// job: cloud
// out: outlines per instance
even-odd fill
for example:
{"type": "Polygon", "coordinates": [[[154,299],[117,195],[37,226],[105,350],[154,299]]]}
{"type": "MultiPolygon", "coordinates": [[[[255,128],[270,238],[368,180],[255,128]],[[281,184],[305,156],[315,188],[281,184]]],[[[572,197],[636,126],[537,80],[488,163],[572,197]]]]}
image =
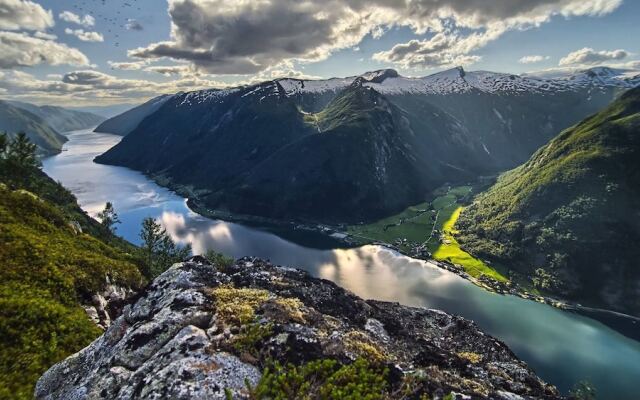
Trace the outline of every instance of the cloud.
{"type": "Polygon", "coordinates": [[[133,19],[127,19],[127,23],[125,25],[126,30],[141,31],[144,29],[142,25],[137,20],[133,19]]]}
{"type": "Polygon", "coordinates": [[[44,103],[48,102],[63,105],[76,105],[80,102],[86,104],[116,104],[126,102],[140,102],[160,94],[172,94],[177,92],[203,89],[208,88],[229,86],[221,82],[197,76],[181,78],[165,83],[139,79],[124,79],[104,73],[92,70],[82,70],[70,72],[62,76],[58,75],[50,75],[45,79],[39,79],[30,74],[17,70],[10,70],[0,75],[0,92],[7,91],[14,100],[34,101],[44,103]]]}
{"type": "Polygon", "coordinates": [[[153,72],[161,74],[165,76],[180,75],[192,75],[194,71],[193,72],[193,68],[188,65],[177,65],[173,66],[150,66],[143,69],[148,72],[153,72]]]}
{"type": "Polygon", "coordinates": [[[483,32],[476,32],[463,36],[447,31],[438,33],[428,40],[412,40],[406,43],[397,44],[389,50],[375,53],[372,58],[377,61],[397,64],[405,68],[433,68],[472,64],[480,60],[480,56],[469,54],[481,48],[502,34],[502,29],[490,29],[483,32]]]}
{"type": "Polygon", "coordinates": [[[570,53],[559,61],[559,66],[582,65],[595,65],[611,61],[618,61],[624,59],[629,56],[630,53],[622,49],[607,51],[605,50],[601,51],[597,51],[591,48],[586,47],[570,53]]]}
{"type": "Polygon", "coordinates": [[[9,69],[17,67],[32,66],[40,64],[59,65],[65,64],[69,65],[84,66],[89,65],[89,60],[84,54],[75,48],[71,48],[64,44],[53,41],[30,36],[24,33],[20,33],[0,31],[0,65],[0,69],[9,69]]]}
{"type": "Polygon", "coordinates": [[[535,55],[527,55],[529,56],[524,56],[519,59],[518,62],[522,64],[527,64],[538,63],[549,59],[550,57],[549,56],[535,55]]]}
{"type": "Polygon", "coordinates": [[[40,5],[31,1],[23,0],[0,0],[0,29],[9,30],[44,30],[54,25],[54,20],[51,11],[45,9],[40,5]]]}
{"type": "Polygon", "coordinates": [[[109,66],[113,69],[120,70],[140,70],[149,63],[146,62],[148,61],[125,62],[120,62],[108,61],[109,66]]]}
{"type": "Polygon", "coordinates": [[[495,0],[490,2],[477,0],[309,0],[302,2],[295,0],[239,0],[232,2],[221,0],[168,0],[172,27],[170,40],[131,50],[128,54],[132,57],[143,59],[155,59],[166,58],[190,62],[197,68],[205,72],[219,74],[254,74],[287,60],[310,62],[326,59],[335,51],[357,46],[367,34],[378,37],[393,26],[408,26],[417,34],[442,33],[456,42],[455,51],[433,50],[430,40],[408,42],[377,55],[377,60],[393,60],[400,65],[429,67],[454,63],[467,63],[476,61],[479,57],[470,53],[511,29],[522,29],[543,24],[556,14],[567,17],[587,15],[594,16],[607,14],[619,6],[623,0],[495,0]]]}
{"type": "Polygon", "coordinates": [[[57,39],[57,35],[39,31],[38,31],[34,33],[34,37],[47,40],[55,40],[57,39]]]}
{"type": "Polygon", "coordinates": [[[103,42],[104,38],[103,35],[97,32],[85,31],[83,29],[79,29],[73,30],[69,28],[65,28],[65,34],[76,36],[79,40],[87,42],[103,42]]]}
{"type": "Polygon", "coordinates": [[[86,27],[91,27],[95,25],[95,19],[93,16],[89,15],[80,16],[70,11],[65,11],[57,15],[60,19],[67,22],[72,23],[86,27]]]}

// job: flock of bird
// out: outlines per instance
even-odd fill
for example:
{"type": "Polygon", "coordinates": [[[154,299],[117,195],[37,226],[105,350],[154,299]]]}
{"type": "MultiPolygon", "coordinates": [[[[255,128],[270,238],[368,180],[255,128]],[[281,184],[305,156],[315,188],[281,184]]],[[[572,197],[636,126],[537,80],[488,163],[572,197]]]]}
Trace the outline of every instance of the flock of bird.
{"type": "MultiPolygon", "coordinates": [[[[106,30],[110,33],[114,32],[119,32],[118,28],[129,30],[138,30],[142,29],[140,24],[134,19],[130,17],[131,11],[135,9],[138,11],[142,10],[138,4],[138,0],[128,0],[116,5],[114,0],[99,0],[87,1],[85,0],[71,6],[79,15],[90,15],[97,20],[101,20],[105,23],[112,26],[106,30]],[[108,10],[117,7],[115,11],[116,16],[111,17],[112,13],[101,12],[96,10],[96,5],[100,5],[108,10]]],[[[113,45],[118,48],[120,43],[116,40],[113,45]]],[[[120,33],[114,33],[115,39],[120,37],[120,33]]]]}

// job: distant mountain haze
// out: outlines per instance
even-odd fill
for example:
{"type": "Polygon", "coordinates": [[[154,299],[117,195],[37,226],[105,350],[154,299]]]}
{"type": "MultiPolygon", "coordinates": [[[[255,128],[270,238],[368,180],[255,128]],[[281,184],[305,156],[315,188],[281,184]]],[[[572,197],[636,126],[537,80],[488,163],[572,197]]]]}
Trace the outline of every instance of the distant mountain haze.
{"type": "Polygon", "coordinates": [[[89,113],[76,111],[54,106],[38,106],[28,103],[13,101],[0,101],[0,132],[6,132],[11,138],[19,132],[24,131],[32,142],[37,145],[39,156],[46,156],[59,153],[67,139],[61,132],[88,128],[101,122],[105,118],[89,113]]]}

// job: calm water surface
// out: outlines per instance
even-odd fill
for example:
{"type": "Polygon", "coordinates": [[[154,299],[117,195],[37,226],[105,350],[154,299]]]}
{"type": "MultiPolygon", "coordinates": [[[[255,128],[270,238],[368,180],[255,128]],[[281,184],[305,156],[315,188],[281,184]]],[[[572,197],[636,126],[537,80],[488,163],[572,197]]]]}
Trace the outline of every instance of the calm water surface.
{"type": "Polygon", "coordinates": [[[192,244],[195,254],[211,248],[234,257],[255,256],[268,259],[275,263],[302,268],[314,275],[331,280],[365,298],[394,301],[409,305],[441,309],[474,320],[482,329],[504,341],[544,379],[566,392],[576,381],[589,380],[596,386],[601,399],[638,399],[640,380],[640,343],[622,335],[595,320],[516,297],[490,293],[449,272],[378,246],[367,246],[351,249],[317,248],[308,237],[303,241],[306,245],[297,244],[267,231],[228,222],[206,219],[189,210],[184,199],[152,182],[140,173],[125,168],[94,164],[92,159],[120,141],[119,136],[79,131],[70,134],[64,152],[44,161],[44,170],[75,193],[82,207],[93,216],[102,209],[106,201],[112,201],[122,221],[117,232],[130,241],[139,243],[138,234],[141,220],[148,216],[159,218],[175,241],[192,244]]]}

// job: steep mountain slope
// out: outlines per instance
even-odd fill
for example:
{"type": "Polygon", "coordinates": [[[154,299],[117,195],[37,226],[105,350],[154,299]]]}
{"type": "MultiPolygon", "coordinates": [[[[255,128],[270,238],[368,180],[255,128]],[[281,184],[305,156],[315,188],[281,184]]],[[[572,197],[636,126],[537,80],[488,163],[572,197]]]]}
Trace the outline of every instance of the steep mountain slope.
{"type": "Polygon", "coordinates": [[[255,166],[242,182],[230,191],[226,190],[220,200],[216,194],[204,199],[216,208],[222,206],[236,212],[281,217],[293,216],[328,221],[355,221],[379,217],[405,207],[408,202],[419,202],[437,184],[447,179],[467,179],[475,174],[473,168],[483,164],[473,156],[479,153],[470,148],[473,144],[467,133],[445,116],[425,115],[421,126],[410,120],[408,116],[373,89],[363,86],[361,80],[357,80],[320,112],[304,116],[308,124],[314,126],[317,131],[283,147],[268,158],[255,166]],[[263,201],[278,196],[278,201],[263,201]]]}
{"type": "Polygon", "coordinates": [[[95,160],[102,162],[123,165],[168,178],[173,184],[190,185],[208,191],[198,196],[207,206],[247,214],[277,217],[352,221],[380,216],[422,199],[436,184],[448,179],[467,179],[489,169],[482,167],[488,160],[479,143],[475,143],[468,132],[448,116],[430,109],[421,119],[412,119],[376,91],[364,85],[364,79],[357,79],[318,113],[304,113],[277,80],[245,88],[223,91],[198,92],[175,96],[112,149],[95,160]],[[145,147],[144,155],[138,150],[145,147]]]}
{"type": "Polygon", "coordinates": [[[124,136],[136,128],[142,120],[159,109],[165,102],[172,97],[169,95],[162,95],[152,99],[141,105],[134,107],[103,122],[95,128],[94,132],[99,132],[110,133],[124,136]]]}
{"type": "Polygon", "coordinates": [[[61,132],[65,132],[93,127],[106,119],[101,116],[92,113],[72,110],[60,107],[47,105],[43,106],[38,106],[28,103],[13,101],[9,102],[14,106],[20,108],[38,116],[56,131],[61,132]]]}
{"type": "Polygon", "coordinates": [[[112,236],[80,209],[73,195],[39,170],[33,170],[26,186],[12,191],[0,180],[0,303],[0,399],[32,399],[35,381],[50,366],[84,347],[100,334],[100,330],[83,309],[80,303],[91,303],[97,294],[108,288],[124,291],[141,288],[143,280],[131,252],[131,246],[112,236]]]}
{"type": "Polygon", "coordinates": [[[161,177],[161,181],[196,189],[199,198],[210,207],[263,216],[339,221],[372,219],[419,201],[437,184],[494,174],[522,163],[558,131],[567,127],[611,101],[623,88],[638,83],[627,75],[610,77],[605,81],[584,75],[581,79],[545,79],[484,72],[467,72],[458,68],[423,78],[404,78],[392,70],[374,71],[358,77],[317,81],[280,79],[251,86],[224,90],[207,90],[175,95],[142,121],[122,142],[96,160],[100,162],[127,166],[161,177]]]}
{"type": "Polygon", "coordinates": [[[457,226],[461,231],[460,242],[471,253],[498,261],[530,276],[541,289],[585,303],[620,310],[640,315],[640,248],[636,245],[640,240],[640,87],[627,92],[601,112],[566,130],[537,152],[523,165],[503,175],[493,187],[481,195],[464,211],[457,226]]]}
{"type": "Polygon", "coordinates": [[[6,132],[11,138],[19,132],[25,132],[30,140],[38,146],[38,153],[43,156],[55,154],[60,152],[63,144],[67,141],[67,138],[59,133],[48,125],[43,119],[30,112],[14,106],[8,102],[0,100],[0,132],[6,132]]]}

